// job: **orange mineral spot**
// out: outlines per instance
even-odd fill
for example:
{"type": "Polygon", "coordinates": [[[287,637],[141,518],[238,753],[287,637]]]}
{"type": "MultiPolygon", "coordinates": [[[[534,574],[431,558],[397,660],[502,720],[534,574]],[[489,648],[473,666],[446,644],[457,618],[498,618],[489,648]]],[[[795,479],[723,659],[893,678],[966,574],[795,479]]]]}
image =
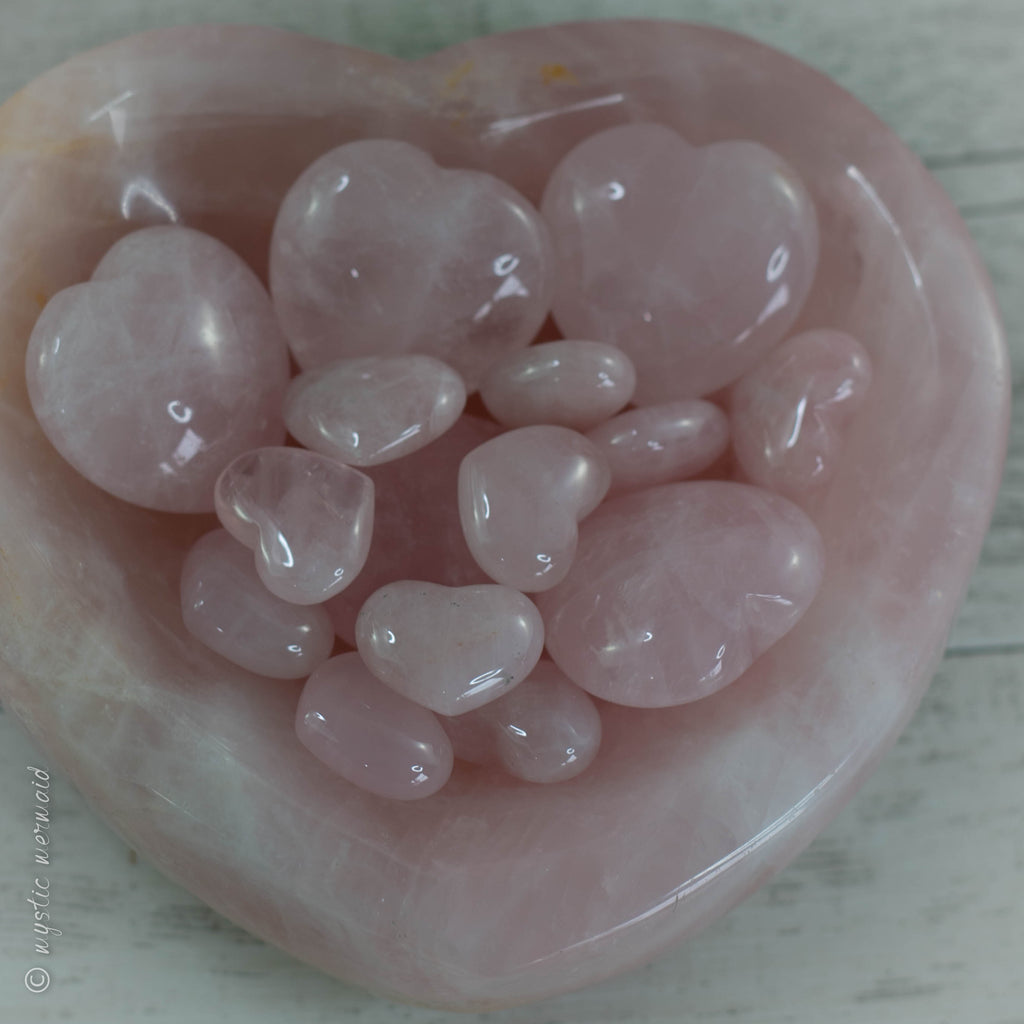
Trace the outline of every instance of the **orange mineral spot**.
{"type": "Polygon", "coordinates": [[[575,75],[566,67],[563,64],[557,63],[546,64],[541,67],[541,77],[545,85],[552,85],[558,83],[564,83],[571,84],[577,81],[575,75]]]}

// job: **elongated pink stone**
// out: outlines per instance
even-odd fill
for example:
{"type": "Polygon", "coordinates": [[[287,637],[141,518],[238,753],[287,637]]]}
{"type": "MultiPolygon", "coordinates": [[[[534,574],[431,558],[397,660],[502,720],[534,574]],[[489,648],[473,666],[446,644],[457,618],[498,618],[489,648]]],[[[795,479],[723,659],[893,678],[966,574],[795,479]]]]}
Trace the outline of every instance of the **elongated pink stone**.
{"type": "Polygon", "coordinates": [[[447,782],[454,764],[451,743],[434,714],[386,687],[369,672],[356,652],[335,656],[316,670],[304,684],[296,712],[295,727],[299,740],[317,758],[348,781],[378,796],[399,800],[417,800],[434,794],[447,782]]]}
{"type": "Polygon", "coordinates": [[[499,428],[489,421],[464,414],[452,429],[411,458],[368,468],[366,472],[375,484],[374,534],[366,564],[353,584],[327,603],[337,634],[347,643],[355,645],[355,621],[364,602],[375,591],[386,584],[411,577],[453,587],[489,581],[471,555],[460,524],[458,505],[458,471],[463,458],[479,445],[494,437],[499,428]]]}
{"type": "Polygon", "coordinates": [[[474,389],[487,366],[499,355],[528,344],[546,317],[552,295],[552,256],[548,229],[526,198],[498,178],[479,171],[441,169],[424,150],[398,140],[368,139],[342,145],[319,158],[296,180],[279,209],[271,243],[270,275],[274,303],[295,358],[303,369],[317,368],[342,357],[424,352],[450,363],[474,389]]]}
{"type": "Polygon", "coordinates": [[[321,454],[290,447],[270,447],[244,453],[228,465],[217,480],[215,491],[216,512],[223,526],[240,542],[254,551],[255,569],[268,590],[283,600],[299,604],[320,604],[349,586],[363,567],[369,550],[373,526],[373,482],[361,472],[321,454]]]}
{"type": "Polygon", "coordinates": [[[586,770],[597,754],[601,738],[601,718],[593,701],[585,691],[575,685],[551,661],[541,660],[528,678],[507,694],[484,706],[461,716],[441,718],[441,724],[451,739],[456,757],[476,763],[501,767],[513,776],[535,783],[563,782],[586,770]]]}
{"type": "Polygon", "coordinates": [[[604,422],[587,433],[587,437],[607,458],[611,472],[613,491],[641,488],[682,480],[699,473],[711,466],[727,449],[729,438],[729,421],[725,413],[713,403],[699,399],[683,400],[630,410],[604,422]]]}
{"type": "Polygon", "coordinates": [[[636,382],[635,370],[627,355],[616,346],[601,342],[565,340],[532,345],[520,351],[510,353],[493,363],[482,380],[480,390],[482,400],[493,417],[505,426],[515,428],[537,424],[555,424],[583,431],[598,424],[624,407],[632,397],[636,382]]]}
{"type": "Polygon", "coordinates": [[[443,362],[423,354],[391,357],[369,357],[341,360],[300,374],[290,383],[284,402],[284,419],[291,434],[303,445],[352,465],[369,466],[387,462],[419,450],[453,426],[465,406],[467,392],[460,376],[443,362]]]}
{"type": "Polygon", "coordinates": [[[264,587],[253,566],[251,553],[225,530],[219,528],[201,537],[189,551],[182,570],[181,599],[184,624],[189,633],[227,659],[257,674],[274,678],[293,679],[308,675],[331,655],[334,639],[329,616],[322,606],[302,606],[281,600],[264,587]]]}
{"type": "Polygon", "coordinates": [[[511,588],[490,584],[451,588],[426,582],[406,580],[392,583],[373,594],[362,608],[356,624],[356,642],[362,658],[371,672],[398,693],[443,715],[459,715],[499,698],[525,679],[537,663],[543,649],[544,629],[539,612],[528,598],[511,588]]]}
{"type": "Polygon", "coordinates": [[[824,485],[835,473],[848,426],[864,400],[871,381],[871,364],[867,352],[855,338],[839,330],[823,329],[805,332],[785,341],[769,357],[738,381],[730,393],[734,449],[740,465],[752,481],[796,498],[824,485]]]}
{"type": "Polygon", "coordinates": [[[280,406],[288,377],[288,353],[267,295],[256,276],[235,253],[218,240],[186,227],[145,227],[121,239],[103,257],[88,282],[63,289],[47,304],[32,333],[26,357],[26,375],[32,407],[45,433],[64,458],[93,483],[121,499],[153,509],[176,512],[213,512],[213,484],[224,466],[244,450],[285,440],[280,406]]]}
{"type": "Polygon", "coordinates": [[[823,543],[813,522],[799,508],[777,494],[748,485],[722,481],[691,481],[635,492],[610,501],[582,525],[577,559],[564,583],[536,599],[545,620],[548,652],[568,677],[593,695],[620,704],[639,707],[660,707],[681,704],[708,696],[735,680],[760,655],[798,622],[818,590],[824,571],[823,543]]]}
{"type": "Polygon", "coordinates": [[[480,567],[495,581],[528,593],[547,590],[559,583],[568,572],[577,546],[577,523],[595,509],[609,489],[610,473],[606,459],[585,436],[560,426],[529,426],[502,434],[468,454],[459,469],[459,513],[467,544],[480,567]]]}
{"type": "Polygon", "coordinates": [[[750,141],[727,141],[696,148],[671,129],[657,124],[632,123],[605,130],[581,142],[557,166],[546,187],[541,208],[552,230],[559,268],[553,314],[564,335],[616,342],[632,359],[637,371],[636,401],[642,405],[708,394],[736,379],[782,339],[795,320],[812,284],[818,257],[818,227],[812,200],[796,172],[771,150],[750,141]]]}

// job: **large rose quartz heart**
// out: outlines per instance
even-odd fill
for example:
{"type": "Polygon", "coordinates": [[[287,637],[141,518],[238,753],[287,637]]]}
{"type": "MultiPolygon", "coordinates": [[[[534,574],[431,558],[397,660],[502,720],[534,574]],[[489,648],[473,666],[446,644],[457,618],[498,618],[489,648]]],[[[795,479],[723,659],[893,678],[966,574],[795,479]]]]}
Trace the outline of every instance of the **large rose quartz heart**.
{"type": "Polygon", "coordinates": [[[837,813],[905,724],[927,685],[982,541],[997,488],[1008,429],[1008,365],[988,280],[953,206],[908,150],[874,117],[821,75],[755,43],[714,30],[670,23],[612,22],[536,30],[468,43],[412,65],[280,32],[237,27],[184,28],[143,35],[78,58],[34,83],[0,110],[0,637],[3,700],[112,826],[163,870],[245,927],[338,976],[408,1000],[459,1009],[495,1008],[578,987],[640,963],[714,919],[784,866],[837,813]],[[22,382],[26,341],[43,302],[58,289],[86,278],[107,247],[134,227],[170,219],[213,233],[265,274],[270,229],[280,198],[308,163],[336,145],[363,136],[403,138],[426,146],[441,164],[494,171],[536,203],[553,166],[585,136],[631,119],[667,124],[695,145],[744,136],[770,146],[801,174],[817,204],[822,242],[817,279],[796,330],[827,324],[864,340],[875,379],[845,445],[840,472],[805,505],[824,538],[827,571],[819,594],[800,623],[729,688],[680,709],[637,710],[602,705],[602,751],[575,780],[543,788],[460,763],[444,790],[415,804],[382,800],[346,784],[302,748],[292,732],[300,685],[260,679],[226,665],[185,633],[178,608],[177,579],[188,543],[214,526],[211,517],[177,518],[123,505],[80,479],[47,442],[32,417],[22,382]]]}

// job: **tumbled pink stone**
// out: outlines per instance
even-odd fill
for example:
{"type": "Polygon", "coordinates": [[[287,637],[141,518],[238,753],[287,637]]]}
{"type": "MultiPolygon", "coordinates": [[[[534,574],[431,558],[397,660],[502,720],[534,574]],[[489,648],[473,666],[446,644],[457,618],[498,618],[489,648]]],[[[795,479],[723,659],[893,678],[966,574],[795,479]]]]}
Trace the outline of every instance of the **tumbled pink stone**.
{"type": "Polygon", "coordinates": [[[723,481],[690,481],[637,492],[609,501],[582,526],[576,562],[562,585],[537,598],[546,625],[548,653],[569,677],[590,693],[620,705],[658,707],[681,704],[710,695],[738,678],[758,656],[798,623],[817,591],[825,570],[823,544],[816,527],[803,511],[781,496],[749,485],[723,481]]]}
{"type": "Polygon", "coordinates": [[[564,335],[616,342],[633,360],[637,373],[636,401],[642,405],[707,394],[733,381],[783,338],[796,319],[814,277],[818,254],[818,228],[813,202],[796,172],[772,151],[752,141],[724,141],[697,149],[668,127],[637,122],[608,129],[581,142],[558,164],[545,190],[541,209],[551,228],[558,262],[558,283],[553,305],[554,316],[564,335]]]}
{"type": "Polygon", "coordinates": [[[26,375],[33,410],[46,435],[65,459],[93,483],[121,499],[150,508],[175,512],[212,512],[214,482],[225,465],[243,450],[284,441],[280,402],[289,377],[287,351],[268,298],[257,277],[236,254],[218,240],[186,227],[145,227],[121,239],[104,256],[87,282],[63,289],[47,304],[32,333],[26,357],[26,375]]]}
{"type": "Polygon", "coordinates": [[[464,538],[458,511],[458,470],[465,455],[496,435],[498,427],[489,421],[464,414],[452,429],[411,458],[368,468],[365,472],[375,483],[375,505],[373,538],[366,564],[353,584],[326,604],[338,635],[347,643],[355,645],[355,621],[365,600],[380,587],[398,580],[412,578],[450,586],[489,582],[487,577],[474,560],[464,538]]]}
{"type": "Polygon", "coordinates": [[[727,449],[729,438],[729,421],[725,413],[713,403],[699,399],[683,400],[629,410],[588,431],[587,436],[607,458],[610,467],[613,491],[647,487],[685,479],[710,467],[727,449]]]}
{"type": "Polygon", "coordinates": [[[551,661],[541,660],[531,674],[511,692],[484,706],[459,717],[444,717],[440,722],[451,739],[456,757],[479,764],[500,767],[513,776],[532,782],[547,783],[566,781],[586,769],[597,754],[601,738],[601,719],[595,704],[588,694],[574,684],[551,661]]]}
{"type": "Polygon", "coordinates": [[[282,600],[267,590],[256,573],[250,552],[225,530],[219,529],[203,535],[191,548],[184,562],[181,579],[181,602],[184,625],[192,635],[227,659],[259,675],[284,679],[300,678],[310,673],[330,656],[334,641],[329,615],[322,606],[302,606],[282,600]]]}
{"type": "Polygon", "coordinates": [[[303,687],[295,717],[296,736],[312,754],[346,780],[376,795],[397,800],[417,800],[434,794],[448,781],[453,763],[452,744],[434,714],[387,688],[368,671],[357,653],[352,652],[333,657],[312,674],[303,687]]]}
{"type": "Polygon", "coordinates": [[[627,355],[616,346],[601,342],[564,340],[536,344],[504,356],[491,365],[480,385],[481,398],[493,417],[507,427],[514,428],[537,424],[555,424],[583,431],[594,426],[623,408],[631,399],[636,383],[635,370],[627,355]]]}
{"type": "Polygon", "coordinates": [[[528,345],[547,315],[553,287],[553,264],[548,229],[530,202],[499,178],[479,171],[442,169],[426,152],[404,141],[368,138],[341,146],[318,158],[296,181],[280,206],[271,243],[270,272],[274,304],[296,360],[303,369],[315,368],[343,357],[424,352],[451,364],[473,389],[489,363],[507,351],[528,345]]]}
{"type": "Polygon", "coordinates": [[[299,604],[319,604],[347,587],[363,568],[369,549],[373,526],[373,483],[364,473],[318,453],[290,447],[269,447],[247,452],[233,460],[218,477],[215,490],[216,512],[223,526],[240,542],[254,551],[256,571],[268,590],[283,600],[299,604]]]}
{"type": "Polygon", "coordinates": [[[303,445],[352,465],[370,466],[393,460],[421,449],[449,429],[459,417],[466,403],[466,388],[460,376],[443,362],[423,354],[391,357],[368,357],[341,360],[297,375],[292,381],[285,396],[284,415],[289,432],[303,445]]]}
{"type": "Polygon", "coordinates": [[[735,384],[730,395],[734,451],[743,470],[752,481],[795,498],[824,485],[835,473],[848,426],[863,402],[871,381],[871,364],[867,352],[857,340],[841,330],[821,329],[808,331],[789,339],[735,384]]]}
{"type": "Polygon", "coordinates": [[[452,588],[423,581],[404,580],[392,583],[374,593],[363,606],[356,624],[356,647],[370,671],[398,693],[443,715],[459,715],[479,707],[507,693],[532,671],[543,650],[544,626],[537,608],[527,597],[512,588],[491,584],[452,588]]]}
{"type": "Polygon", "coordinates": [[[577,546],[577,523],[593,511],[608,491],[611,476],[605,457],[582,435],[560,426],[530,426],[507,432],[487,442],[465,457],[458,473],[459,513],[466,541],[477,563],[495,581],[525,592],[546,591],[560,582],[568,572],[577,546]]]}

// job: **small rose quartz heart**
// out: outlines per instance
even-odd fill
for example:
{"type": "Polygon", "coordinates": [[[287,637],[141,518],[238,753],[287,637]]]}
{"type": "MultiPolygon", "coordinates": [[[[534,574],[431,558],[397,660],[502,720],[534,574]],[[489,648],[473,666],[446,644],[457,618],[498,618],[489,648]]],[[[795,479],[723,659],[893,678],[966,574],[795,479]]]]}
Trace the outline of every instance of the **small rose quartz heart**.
{"type": "Polygon", "coordinates": [[[439,713],[450,716],[465,713],[499,698],[525,679],[539,659],[544,643],[544,627],[537,609],[527,597],[511,588],[491,584],[452,588],[426,582],[406,580],[389,584],[372,595],[363,606],[356,624],[357,648],[371,672],[400,694],[439,713]]]}
{"type": "Polygon", "coordinates": [[[459,470],[459,512],[467,544],[480,567],[495,581],[528,592],[546,591],[562,580],[571,566],[577,543],[577,523],[595,509],[607,492],[611,474],[604,456],[581,434],[559,426],[534,426],[506,432],[467,454],[459,470]]]}

